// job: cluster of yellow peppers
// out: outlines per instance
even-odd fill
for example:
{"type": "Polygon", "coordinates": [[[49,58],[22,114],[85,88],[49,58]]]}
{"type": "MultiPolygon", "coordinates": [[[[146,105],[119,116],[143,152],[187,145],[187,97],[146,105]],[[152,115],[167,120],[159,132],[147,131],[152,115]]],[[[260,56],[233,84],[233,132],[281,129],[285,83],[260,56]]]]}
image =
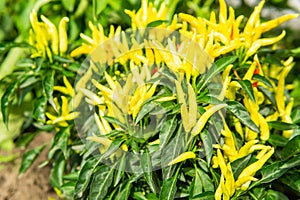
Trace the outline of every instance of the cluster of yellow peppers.
{"type": "Polygon", "coordinates": [[[68,38],[66,29],[66,25],[70,18],[66,17],[62,18],[59,23],[58,32],[56,27],[49,19],[42,15],[41,18],[43,22],[39,22],[38,20],[36,11],[32,11],[30,15],[30,20],[32,28],[30,31],[29,43],[35,48],[32,53],[32,57],[48,57],[51,63],[52,61],[52,55],[61,55],[65,54],[68,48],[68,38]]]}
{"type": "MultiPolygon", "coordinates": [[[[224,144],[216,145],[216,154],[213,158],[213,167],[219,167],[221,171],[220,183],[215,193],[215,199],[230,199],[237,190],[246,190],[252,181],[256,181],[255,174],[274,153],[274,148],[263,143],[269,138],[270,132],[268,122],[280,119],[284,122],[292,123],[290,115],[293,104],[292,98],[288,103],[284,98],[285,78],[293,66],[293,57],[282,62],[285,68],[280,68],[274,65],[270,67],[261,65],[258,58],[255,54],[260,47],[275,44],[285,36],[284,30],[279,36],[272,38],[261,38],[262,34],[278,26],[284,22],[299,16],[295,14],[289,14],[267,22],[260,23],[260,14],[265,1],[261,1],[249,18],[243,30],[239,28],[244,16],[235,17],[234,8],[228,9],[224,0],[219,0],[220,10],[218,20],[215,11],[211,12],[210,18],[206,19],[182,13],[175,15],[169,25],[164,22],[157,27],[177,31],[200,45],[209,56],[212,61],[222,55],[233,51],[244,56],[243,62],[249,63],[250,67],[242,79],[234,70],[236,78],[242,80],[247,80],[252,82],[255,102],[244,93],[243,103],[248,111],[253,122],[259,127],[260,133],[255,132],[246,127],[242,126],[238,119],[234,117],[234,124],[235,130],[244,141],[243,147],[238,148],[233,131],[229,129],[225,119],[223,119],[224,129],[221,133],[224,139],[224,144]],[[268,87],[252,79],[254,74],[278,79],[278,83],[272,82],[277,106],[277,110],[266,117],[259,113],[259,106],[264,102],[268,101],[256,87],[260,85],[268,87]],[[246,167],[235,180],[231,167],[231,163],[236,160],[255,153],[257,161],[246,167]],[[254,55],[253,61],[247,60],[254,55]]],[[[130,114],[135,119],[144,102],[154,95],[158,82],[151,85],[145,83],[149,72],[148,65],[164,63],[173,71],[184,73],[188,79],[192,76],[197,76],[204,70],[195,67],[177,55],[188,54],[188,43],[182,43],[179,47],[175,45],[174,41],[170,40],[165,48],[161,44],[144,41],[144,45],[151,47],[151,50],[147,49],[144,57],[142,50],[128,54],[125,60],[120,59],[121,63],[126,63],[129,59],[131,72],[126,78],[124,87],[114,78],[105,72],[105,77],[109,87],[102,85],[95,80],[91,81],[100,92],[96,94],[83,88],[93,72],[98,70],[92,63],[90,68],[73,89],[66,77],[63,79],[65,86],[55,86],[53,89],[64,94],[61,98],[62,105],[60,106],[56,97],[53,101],[53,111],[45,113],[49,119],[47,123],[61,127],[68,126],[67,121],[75,119],[80,113],[69,111],[75,109],[85,95],[88,103],[98,106],[100,111],[99,115],[95,114],[95,120],[101,134],[108,134],[112,129],[111,125],[104,119],[104,112],[108,111],[106,115],[118,118],[121,122],[125,121],[124,114],[130,114]],[[137,82],[131,82],[132,78],[137,82]]],[[[42,16],[42,22],[38,22],[36,11],[32,13],[30,17],[32,28],[30,35],[30,44],[36,48],[32,56],[48,57],[52,62],[52,55],[62,55],[66,53],[68,45],[66,27],[67,17],[63,18],[59,24],[58,33],[55,26],[46,17],[42,16]]],[[[160,98],[156,101],[169,101],[177,98],[181,108],[181,115],[184,130],[195,136],[200,133],[211,115],[226,106],[226,104],[207,107],[207,111],[200,118],[197,110],[196,93],[188,82],[188,106],[185,99],[180,80],[175,81],[177,96],[160,98]]],[[[86,42],[70,53],[71,57],[90,53],[102,43],[119,35],[124,38],[119,41],[122,45],[120,54],[130,52],[131,47],[123,43],[126,41],[124,33],[119,26],[116,31],[112,25],[109,35],[105,36],[103,28],[100,24],[96,26],[89,22],[92,33],[92,37],[81,34],[81,38],[86,42]]],[[[168,9],[163,2],[158,10],[146,0],[142,0],[141,8],[137,12],[126,10],[125,12],[131,17],[133,30],[144,28],[152,22],[160,20],[165,21],[168,9]]],[[[222,100],[227,99],[234,100],[241,87],[239,83],[233,80],[230,74],[233,66],[229,65],[222,74],[224,85],[221,93],[218,98],[222,100]]],[[[185,152],[168,164],[170,165],[197,157],[193,152],[185,152]]],[[[105,151],[112,141],[108,139],[92,136],[87,139],[103,144],[105,151]]],[[[290,138],[293,131],[283,131],[284,137],[290,138]]],[[[123,145],[122,149],[127,151],[127,147],[123,145]]],[[[115,129],[119,129],[117,125],[113,125],[115,129]]]]}

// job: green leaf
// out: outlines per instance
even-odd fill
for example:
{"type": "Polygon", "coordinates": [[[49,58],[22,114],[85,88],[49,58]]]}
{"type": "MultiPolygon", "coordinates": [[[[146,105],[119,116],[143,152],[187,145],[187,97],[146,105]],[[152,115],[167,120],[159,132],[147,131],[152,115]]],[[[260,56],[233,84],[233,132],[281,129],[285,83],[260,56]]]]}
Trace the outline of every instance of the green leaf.
{"type": "Polygon", "coordinates": [[[113,179],[114,167],[109,167],[105,165],[102,165],[100,168],[95,171],[93,175],[93,179],[91,183],[90,188],[89,199],[95,199],[100,200],[104,199],[108,191],[108,190],[112,183],[113,179]]]}
{"type": "Polygon", "coordinates": [[[300,135],[296,135],[298,136],[293,137],[282,150],[281,155],[282,158],[285,159],[289,158],[299,153],[300,151],[300,135]]]}
{"type": "Polygon", "coordinates": [[[257,186],[263,184],[272,182],[272,181],[277,179],[283,175],[288,169],[289,168],[285,168],[283,169],[279,167],[282,166],[283,162],[275,162],[271,164],[262,168],[261,171],[262,178],[258,181],[253,183],[250,187],[249,189],[254,188],[252,187],[257,186]]]}
{"type": "Polygon", "coordinates": [[[299,127],[298,125],[284,122],[276,121],[270,121],[272,122],[268,122],[268,125],[273,128],[277,130],[287,130],[298,129],[299,127]]]}
{"type": "Polygon", "coordinates": [[[106,5],[110,2],[107,0],[102,0],[100,1],[93,1],[94,11],[96,16],[97,16],[108,6],[106,5]]]}
{"type": "Polygon", "coordinates": [[[18,83],[16,80],[13,84],[9,85],[7,89],[5,91],[2,97],[1,98],[1,109],[3,120],[3,121],[7,127],[8,126],[9,112],[9,107],[11,106],[14,99],[14,95],[18,87],[18,83]]]}
{"type": "Polygon", "coordinates": [[[300,107],[297,107],[293,109],[291,114],[291,118],[292,118],[294,124],[300,123],[300,107]]]}
{"type": "Polygon", "coordinates": [[[43,89],[45,94],[48,100],[49,99],[52,97],[52,96],[54,84],[54,75],[55,71],[53,69],[52,71],[48,71],[45,76],[43,80],[43,89]]]}
{"type": "Polygon", "coordinates": [[[237,56],[226,56],[228,57],[224,57],[216,61],[213,66],[209,69],[207,73],[203,74],[205,75],[201,77],[201,78],[198,85],[197,84],[197,88],[201,88],[198,90],[202,90],[205,85],[216,75],[223,71],[228,65],[233,63],[237,58],[237,56]]]}
{"type": "Polygon", "coordinates": [[[125,169],[126,165],[126,156],[125,152],[122,156],[122,157],[119,163],[118,170],[117,168],[114,182],[114,187],[116,187],[117,186],[121,179],[124,174],[125,169]]]}
{"type": "Polygon", "coordinates": [[[231,163],[232,170],[234,175],[234,178],[237,179],[237,178],[242,171],[247,167],[249,162],[251,159],[251,154],[247,155],[247,156],[236,160],[231,163]]]}
{"type": "Polygon", "coordinates": [[[266,195],[265,200],[288,200],[290,199],[283,194],[283,193],[276,191],[272,190],[268,190],[266,195]]]}
{"type": "Polygon", "coordinates": [[[228,111],[229,111],[234,115],[245,125],[253,131],[259,133],[260,131],[259,129],[252,120],[251,121],[250,115],[244,106],[240,103],[236,101],[226,101],[226,102],[228,106],[226,107],[228,111]]]}
{"type": "Polygon", "coordinates": [[[62,190],[62,193],[64,196],[71,197],[74,195],[75,187],[75,182],[68,182],[64,183],[60,188],[58,188],[61,192],[62,190]]]}
{"type": "Polygon", "coordinates": [[[268,87],[272,88],[273,87],[270,81],[264,76],[258,74],[254,74],[252,78],[254,78],[252,79],[260,82],[264,84],[268,87]]]}
{"type": "Polygon", "coordinates": [[[158,106],[155,103],[151,102],[149,103],[148,103],[144,105],[143,105],[138,114],[136,119],[135,120],[135,124],[136,126],[138,122],[146,116],[144,115],[146,115],[150,112],[155,108],[158,106]]]}
{"type": "Polygon", "coordinates": [[[19,175],[21,175],[27,171],[27,170],[33,163],[41,152],[42,152],[46,145],[42,145],[38,147],[36,147],[26,152],[23,156],[20,169],[19,170],[19,175]]]}
{"type": "Polygon", "coordinates": [[[177,173],[172,177],[171,177],[163,182],[163,183],[160,195],[160,199],[163,200],[172,200],[176,197],[175,196],[177,189],[176,182],[177,184],[178,170],[177,173]]]}
{"type": "Polygon", "coordinates": [[[79,175],[79,171],[75,171],[70,173],[69,173],[63,176],[63,178],[64,180],[75,181],[78,179],[79,175]]]}
{"type": "Polygon", "coordinates": [[[24,79],[25,80],[21,82],[19,87],[20,89],[24,89],[28,87],[29,87],[35,83],[37,83],[39,80],[39,78],[29,75],[30,76],[25,76],[24,79]]]}
{"type": "Polygon", "coordinates": [[[207,165],[210,166],[210,164],[213,154],[213,147],[211,135],[207,130],[205,130],[201,132],[200,137],[201,135],[201,140],[202,140],[205,152],[205,156],[207,161],[207,165]]]}
{"type": "Polygon", "coordinates": [[[296,171],[293,173],[288,173],[281,177],[280,180],[283,183],[293,190],[293,191],[297,193],[298,196],[300,196],[300,174],[296,171]]]}
{"type": "Polygon", "coordinates": [[[190,193],[189,193],[193,200],[195,196],[197,196],[203,193],[204,192],[213,192],[214,190],[214,186],[210,177],[203,171],[199,168],[195,168],[195,176],[189,189],[190,193]]]}
{"type": "Polygon", "coordinates": [[[77,0],[62,0],[62,3],[65,9],[70,12],[73,12],[76,1],[77,0]]]}
{"type": "Polygon", "coordinates": [[[265,96],[272,102],[273,106],[275,106],[276,108],[277,104],[275,98],[271,91],[266,88],[262,86],[258,86],[258,88],[264,95],[265,96]]]}
{"type": "Polygon", "coordinates": [[[112,200],[116,199],[115,194],[118,190],[120,188],[116,188],[111,192],[110,193],[105,199],[106,200],[112,200]]]}
{"type": "Polygon", "coordinates": [[[38,133],[34,132],[32,133],[24,133],[18,136],[17,141],[15,143],[16,146],[19,147],[24,147],[26,148],[38,133]]]}
{"type": "Polygon", "coordinates": [[[201,180],[200,173],[198,171],[200,170],[196,168],[195,170],[196,172],[192,182],[189,188],[189,196],[192,197],[196,196],[197,195],[202,193],[203,191],[203,184],[201,180]]]}
{"type": "Polygon", "coordinates": [[[144,174],[146,181],[148,184],[153,193],[156,193],[157,190],[156,189],[157,187],[153,179],[152,168],[151,159],[149,154],[147,150],[146,152],[142,154],[141,163],[144,174]]]}
{"type": "Polygon", "coordinates": [[[200,103],[204,103],[216,105],[217,104],[221,104],[224,102],[222,101],[221,101],[216,97],[208,95],[205,94],[205,96],[197,97],[197,102],[200,103]]]}
{"type": "Polygon", "coordinates": [[[282,169],[289,168],[287,169],[292,168],[293,168],[300,165],[300,155],[296,155],[287,162],[283,164],[280,168],[282,169]]]}
{"type": "Polygon", "coordinates": [[[164,23],[169,22],[166,20],[158,20],[151,22],[148,24],[147,23],[147,28],[154,27],[156,27],[164,23]]]}
{"type": "Polygon", "coordinates": [[[271,146],[276,146],[283,147],[288,143],[288,139],[282,136],[283,135],[274,134],[270,134],[270,136],[268,140],[269,143],[273,145],[271,146]]]}
{"type": "Polygon", "coordinates": [[[74,199],[78,199],[79,200],[84,198],[85,197],[84,193],[85,193],[87,188],[89,184],[93,173],[95,169],[101,161],[103,157],[92,157],[86,161],[82,167],[80,171],[78,179],[76,182],[74,197],[74,199]]]}
{"type": "Polygon", "coordinates": [[[208,191],[213,192],[215,190],[214,186],[212,182],[212,180],[208,175],[208,174],[204,172],[204,171],[200,169],[196,169],[196,173],[200,175],[199,176],[203,185],[204,192],[210,192],[208,191]]]}
{"type": "Polygon", "coordinates": [[[175,138],[170,141],[166,147],[162,149],[162,156],[161,158],[163,169],[162,168],[163,174],[163,179],[165,180],[170,178],[174,172],[174,166],[176,166],[177,165],[170,166],[166,166],[179,155],[182,153],[183,153],[184,148],[183,150],[184,137],[181,131],[182,131],[182,126],[180,126],[180,127],[176,134],[175,138]]]}
{"type": "Polygon", "coordinates": [[[104,158],[107,158],[108,157],[118,150],[119,150],[121,145],[124,141],[124,139],[115,139],[111,144],[108,149],[103,155],[104,158]]]}
{"type": "Polygon", "coordinates": [[[61,128],[61,130],[57,133],[55,135],[53,139],[51,147],[48,152],[48,159],[50,160],[54,157],[56,152],[59,150],[62,152],[66,160],[68,156],[68,142],[70,134],[70,127],[65,127],[67,128],[61,128]]]}
{"type": "Polygon", "coordinates": [[[152,193],[150,193],[146,194],[146,196],[147,200],[159,200],[159,199],[156,195],[152,193]]]}
{"type": "Polygon", "coordinates": [[[45,122],[46,118],[45,117],[46,108],[47,100],[46,96],[41,96],[41,97],[37,99],[34,103],[33,114],[34,119],[39,120],[37,121],[45,122]]]}
{"type": "Polygon", "coordinates": [[[57,188],[61,188],[59,187],[63,185],[63,176],[65,169],[66,165],[66,161],[64,157],[63,157],[61,153],[60,156],[55,161],[51,170],[50,179],[50,181],[51,185],[57,188]]]}
{"type": "Polygon", "coordinates": [[[265,196],[267,191],[266,192],[265,187],[261,186],[263,187],[257,187],[252,190],[253,192],[254,193],[250,193],[250,194],[254,200],[259,200],[264,199],[265,196]]]}
{"type": "Polygon", "coordinates": [[[149,199],[145,197],[143,193],[142,195],[142,192],[134,192],[133,195],[133,199],[138,200],[147,200],[149,199]]]}
{"type": "Polygon", "coordinates": [[[119,126],[124,129],[126,129],[126,126],[121,122],[117,119],[113,117],[105,116],[102,117],[110,123],[115,124],[119,126]]]}
{"type": "Polygon", "coordinates": [[[253,102],[255,102],[255,99],[253,90],[251,82],[248,80],[240,80],[238,81],[244,91],[253,102]]]}
{"type": "Polygon", "coordinates": [[[159,134],[160,144],[159,143],[160,149],[164,148],[169,141],[173,134],[176,129],[177,125],[176,115],[171,119],[166,121],[163,125],[159,134]]]}
{"type": "Polygon", "coordinates": [[[209,192],[204,192],[200,194],[195,196],[192,198],[190,199],[195,200],[213,200],[215,199],[214,194],[214,192],[208,191],[209,192]]]}
{"type": "Polygon", "coordinates": [[[129,180],[121,192],[119,193],[117,198],[115,199],[122,200],[128,200],[129,198],[129,197],[131,190],[132,184],[129,180]]]}

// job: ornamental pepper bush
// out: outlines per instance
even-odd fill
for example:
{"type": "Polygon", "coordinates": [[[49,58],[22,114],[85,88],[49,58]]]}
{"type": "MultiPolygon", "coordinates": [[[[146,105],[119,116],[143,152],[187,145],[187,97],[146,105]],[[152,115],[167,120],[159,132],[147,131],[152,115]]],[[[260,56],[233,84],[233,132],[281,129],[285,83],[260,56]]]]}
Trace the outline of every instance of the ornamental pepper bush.
{"type": "MultiPolygon", "coordinates": [[[[234,8],[228,6],[224,0],[219,0],[217,12],[211,10],[207,18],[183,13],[171,14],[173,9],[162,1],[159,5],[143,0],[137,10],[124,9],[130,19],[130,26],[103,25],[95,20],[87,23],[89,29],[81,30],[79,42],[69,43],[71,21],[67,16],[52,22],[38,10],[32,10],[29,18],[31,25],[28,37],[29,55],[20,60],[18,66],[12,73],[1,80],[3,85],[8,85],[1,99],[1,110],[4,122],[8,124],[11,106],[29,99],[33,101],[31,110],[26,112],[28,119],[23,126],[23,132],[17,139],[17,143],[26,146],[37,133],[47,131],[53,135],[47,161],[41,164],[51,166],[50,182],[60,199],[249,199],[295,199],[300,197],[300,159],[299,112],[290,93],[296,87],[292,84],[287,84],[286,79],[295,64],[292,52],[278,57],[286,30],[272,37],[268,32],[286,21],[296,18],[299,14],[288,14],[266,22],[260,17],[265,2],[261,1],[254,9],[250,16],[236,16],[234,8]]],[[[24,155],[19,174],[26,172],[45,145],[30,150],[24,155]]]]}

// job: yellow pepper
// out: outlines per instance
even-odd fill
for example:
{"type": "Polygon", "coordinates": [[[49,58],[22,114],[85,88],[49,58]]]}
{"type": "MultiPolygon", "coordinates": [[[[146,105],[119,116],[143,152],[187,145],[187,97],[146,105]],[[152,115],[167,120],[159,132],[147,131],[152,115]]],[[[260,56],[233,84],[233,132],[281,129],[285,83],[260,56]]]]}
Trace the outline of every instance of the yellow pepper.
{"type": "Polygon", "coordinates": [[[185,152],[176,157],[175,159],[171,161],[168,165],[169,166],[173,165],[177,163],[182,162],[188,159],[192,159],[196,158],[196,154],[194,152],[188,151],[189,152],[185,152]]]}
{"type": "Polygon", "coordinates": [[[245,45],[246,48],[249,48],[253,41],[252,40],[252,33],[255,27],[255,26],[259,19],[262,8],[265,2],[266,1],[261,1],[258,6],[256,6],[253,12],[250,16],[248,20],[244,29],[244,33],[245,41],[246,42],[245,45]]]}
{"type": "Polygon", "coordinates": [[[260,28],[260,32],[263,33],[268,31],[274,28],[275,28],[281,24],[291,19],[293,19],[299,17],[299,14],[286,14],[288,15],[281,16],[277,18],[260,24],[258,28],[259,30],[260,28]]]}
{"type": "Polygon", "coordinates": [[[62,93],[66,95],[70,95],[72,98],[75,94],[74,90],[72,86],[66,77],[67,76],[63,76],[63,81],[65,85],[65,87],[61,86],[54,86],[53,89],[62,93]]]}
{"type": "Polygon", "coordinates": [[[199,119],[194,127],[191,132],[192,135],[195,136],[201,132],[208,120],[214,113],[227,106],[227,104],[218,104],[220,105],[215,105],[208,109],[199,119]]]}
{"type": "Polygon", "coordinates": [[[62,106],[60,107],[61,111],[59,116],[55,116],[52,114],[48,112],[46,112],[46,115],[50,120],[47,121],[47,124],[51,124],[55,125],[57,124],[58,126],[65,127],[69,125],[66,121],[73,120],[78,117],[80,113],[78,112],[69,112],[69,104],[68,100],[65,96],[61,96],[62,102],[62,106]]]}
{"type": "Polygon", "coordinates": [[[48,32],[51,38],[51,48],[54,54],[58,55],[58,43],[59,43],[57,30],[54,24],[48,19],[44,16],[42,14],[41,18],[43,22],[44,21],[48,28],[48,32]]]}
{"type": "MultiPolygon", "coordinates": [[[[236,188],[240,188],[241,186],[249,181],[251,181],[251,177],[253,177],[258,170],[262,168],[262,167],[265,163],[272,155],[274,152],[274,148],[271,148],[268,152],[261,156],[259,160],[253,163],[244,169],[240,174],[235,184],[235,185],[236,188]]],[[[247,189],[244,186],[243,190],[247,189]]]]}
{"type": "Polygon", "coordinates": [[[285,31],[281,31],[283,32],[278,36],[273,38],[269,38],[259,39],[253,42],[248,50],[246,54],[246,58],[245,59],[249,58],[251,56],[257,52],[257,51],[260,47],[270,45],[275,43],[279,41],[285,36],[286,32],[285,31]]]}
{"type": "Polygon", "coordinates": [[[68,45],[68,38],[66,28],[66,24],[69,20],[69,18],[67,17],[63,17],[65,18],[62,18],[59,24],[59,50],[61,55],[65,53],[67,51],[68,45]]]}

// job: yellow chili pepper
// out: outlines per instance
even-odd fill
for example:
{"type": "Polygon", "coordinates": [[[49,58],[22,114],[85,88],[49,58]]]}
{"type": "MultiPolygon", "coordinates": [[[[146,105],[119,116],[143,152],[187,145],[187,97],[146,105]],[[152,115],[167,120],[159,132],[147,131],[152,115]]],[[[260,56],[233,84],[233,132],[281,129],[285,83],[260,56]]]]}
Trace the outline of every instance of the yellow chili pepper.
{"type": "MultiPolygon", "coordinates": [[[[282,117],[282,121],[288,123],[293,123],[293,122],[290,116],[291,114],[291,113],[293,106],[294,100],[292,97],[291,100],[287,105],[285,109],[284,115],[282,117]]],[[[283,136],[287,138],[290,138],[292,135],[294,131],[295,130],[284,130],[283,132],[283,136]]]]}
{"type": "Polygon", "coordinates": [[[251,36],[255,25],[259,19],[260,18],[260,14],[263,6],[265,2],[266,1],[261,1],[258,6],[256,6],[253,12],[250,16],[245,26],[244,30],[245,44],[246,48],[249,48],[253,41],[251,36]]]}
{"type": "Polygon", "coordinates": [[[174,94],[171,96],[165,97],[161,97],[157,99],[154,100],[157,102],[162,102],[171,101],[175,99],[176,99],[176,95],[174,94]]]}
{"type": "Polygon", "coordinates": [[[105,96],[111,98],[113,93],[114,92],[110,89],[104,86],[94,79],[92,79],[92,82],[96,88],[100,90],[102,93],[103,94],[105,94],[105,96]]]}
{"type": "Polygon", "coordinates": [[[63,17],[65,18],[62,18],[59,24],[59,50],[61,55],[65,53],[67,51],[68,45],[68,38],[66,28],[66,23],[69,22],[69,18],[67,17],[63,17]]]}
{"type": "Polygon", "coordinates": [[[260,136],[260,139],[263,141],[265,141],[269,139],[270,133],[268,124],[265,118],[259,113],[258,115],[259,119],[260,136]]]}
{"type": "Polygon", "coordinates": [[[197,32],[199,32],[200,34],[201,30],[200,24],[198,19],[191,15],[183,13],[179,13],[179,18],[180,18],[185,21],[189,23],[194,27],[196,28],[197,32]]]}
{"type": "Polygon", "coordinates": [[[106,130],[105,130],[103,125],[101,121],[99,116],[95,113],[94,114],[94,118],[97,126],[99,130],[100,134],[107,134],[106,130]]]}
{"type": "Polygon", "coordinates": [[[256,155],[256,159],[261,159],[263,156],[264,155],[268,152],[266,151],[268,151],[272,148],[269,146],[264,146],[260,152],[256,155]]]}
{"type": "MultiPolygon", "coordinates": [[[[252,176],[244,176],[242,177],[237,179],[237,181],[235,183],[235,188],[238,188],[245,183],[246,183],[250,181],[250,182],[253,181],[257,181],[258,179],[252,176]]],[[[246,189],[244,188],[243,188],[244,190],[246,189]]]]}
{"type": "MultiPolygon", "coordinates": [[[[257,63],[254,61],[253,61],[250,66],[243,78],[243,80],[251,80],[255,70],[257,66],[257,63]]],[[[257,54],[255,54],[254,58],[257,58],[257,54]]]]}
{"type": "Polygon", "coordinates": [[[218,104],[220,105],[215,105],[208,109],[199,119],[194,127],[191,132],[192,135],[195,136],[201,132],[208,120],[214,113],[227,106],[227,104],[218,104]]]}
{"type": "Polygon", "coordinates": [[[289,64],[291,65],[287,65],[282,69],[282,73],[281,71],[278,81],[278,84],[275,97],[279,114],[281,116],[283,116],[285,111],[285,102],[284,96],[285,98],[284,91],[285,83],[285,79],[287,75],[290,71],[292,69],[293,65],[289,64]]]}
{"type": "Polygon", "coordinates": [[[231,80],[231,76],[229,76],[230,70],[232,69],[233,65],[231,64],[229,65],[228,65],[222,74],[223,82],[222,90],[221,91],[219,95],[218,94],[218,99],[222,101],[225,98],[226,92],[228,89],[229,84],[231,80]]]}
{"type": "Polygon", "coordinates": [[[95,135],[93,136],[91,136],[87,137],[87,140],[93,141],[98,143],[102,145],[99,146],[99,150],[101,154],[105,153],[108,149],[112,142],[110,139],[103,137],[99,137],[95,135]]]}
{"type": "Polygon", "coordinates": [[[224,184],[224,176],[225,175],[221,174],[220,182],[218,187],[217,188],[214,196],[215,198],[215,200],[221,200],[222,198],[222,184],[224,184]]]}
{"type": "Polygon", "coordinates": [[[245,140],[248,141],[254,140],[257,139],[258,135],[259,134],[251,130],[247,127],[245,129],[245,140]]]}
{"type": "Polygon", "coordinates": [[[226,182],[225,181],[225,186],[229,192],[230,197],[234,194],[235,190],[235,182],[232,170],[230,163],[228,163],[227,166],[227,173],[225,174],[226,182]]]}
{"type": "Polygon", "coordinates": [[[289,20],[292,19],[299,17],[299,14],[286,14],[288,15],[281,16],[277,18],[260,24],[258,28],[262,33],[266,32],[272,29],[289,20]]]}
{"type": "Polygon", "coordinates": [[[227,8],[226,4],[224,0],[219,0],[220,13],[219,14],[219,23],[221,24],[225,24],[227,19],[227,8]]]}
{"type": "Polygon", "coordinates": [[[239,135],[240,135],[242,139],[244,139],[244,135],[242,126],[238,118],[234,117],[233,116],[233,120],[235,128],[235,129],[239,135]]]}
{"type": "Polygon", "coordinates": [[[94,105],[99,105],[104,103],[104,100],[100,97],[94,93],[89,90],[82,88],[81,87],[80,92],[81,92],[89,98],[94,105]]]}
{"type": "Polygon", "coordinates": [[[236,159],[238,159],[248,155],[251,147],[255,144],[259,142],[259,140],[252,140],[250,141],[245,143],[239,150],[238,155],[236,159]]]}
{"type": "Polygon", "coordinates": [[[245,181],[239,181],[238,183],[238,180],[240,180],[245,177],[253,177],[258,170],[262,168],[262,167],[265,163],[272,155],[274,152],[274,148],[271,148],[267,153],[262,156],[261,157],[259,160],[253,163],[244,169],[239,176],[237,182],[235,184],[236,188],[239,188],[243,183],[244,185],[245,181]]]}
{"type": "Polygon", "coordinates": [[[222,55],[239,48],[241,44],[239,43],[231,43],[231,44],[224,46],[221,47],[215,50],[215,52],[213,54],[214,57],[218,57],[218,56],[222,55]]]}
{"type": "Polygon", "coordinates": [[[248,50],[246,54],[246,55],[245,59],[249,58],[251,56],[257,52],[257,51],[260,47],[270,45],[275,43],[279,41],[285,36],[286,32],[284,31],[282,31],[282,32],[279,36],[272,38],[259,39],[253,42],[251,46],[248,50]]]}
{"type": "Polygon", "coordinates": [[[171,161],[168,165],[169,166],[173,165],[177,163],[182,162],[188,159],[192,159],[196,158],[196,154],[194,152],[188,151],[189,152],[185,152],[176,157],[175,159],[171,161]]]}
{"type": "Polygon", "coordinates": [[[48,31],[50,35],[51,39],[51,48],[54,54],[58,55],[58,43],[59,43],[57,30],[54,24],[44,16],[42,14],[41,18],[43,22],[44,21],[46,24],[48,28],[48,31]]]}

